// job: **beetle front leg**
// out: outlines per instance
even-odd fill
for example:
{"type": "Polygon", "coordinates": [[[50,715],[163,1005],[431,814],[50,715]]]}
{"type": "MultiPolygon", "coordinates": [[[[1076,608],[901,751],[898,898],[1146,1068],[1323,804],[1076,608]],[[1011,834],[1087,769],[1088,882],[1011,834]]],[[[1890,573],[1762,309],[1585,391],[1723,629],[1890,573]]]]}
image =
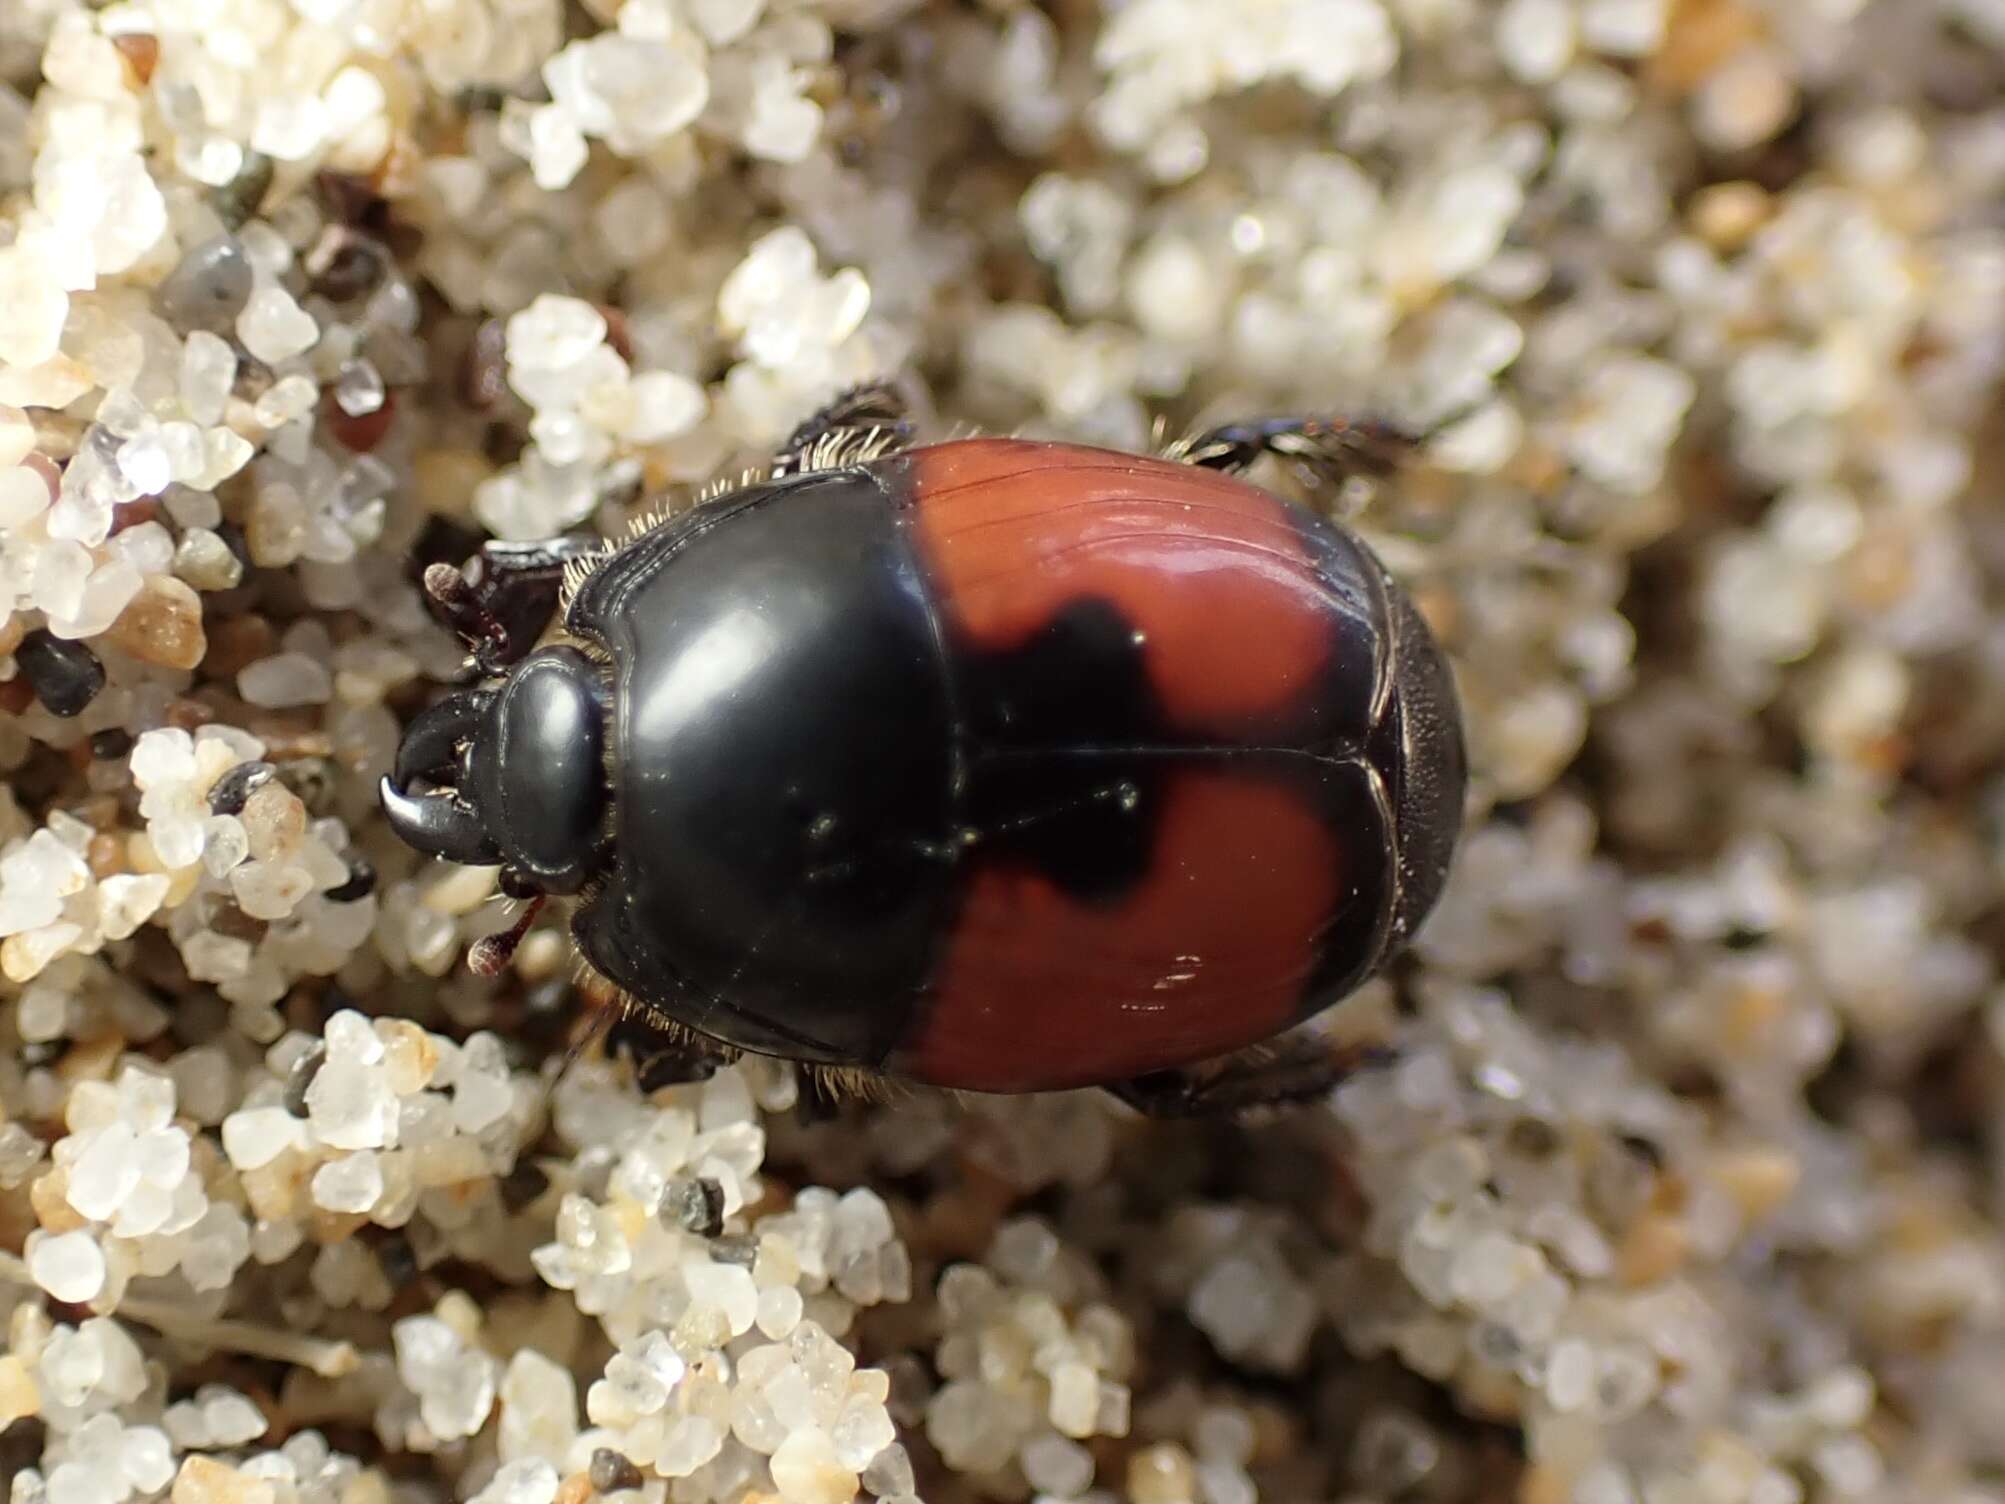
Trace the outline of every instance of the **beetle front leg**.
{"type": "Polygon", "coordinates": [[[604,542],[592,536],[568,535],[531,543],[489,541],[463,568],[439,562],[426,568],[424,590],[440,619],[468,645],[476,670],[485,675],[496,675],[526,655],[540,638],[559,606],[567,566],[603,552],[604,542]]]}
{"type": "MultiPolygon", "coordinates": [[[[640,1088],[648,1093],[665,1086],[705,1081],[743,1053],[694,1030],[653,1005],[628,993],[586,960],[576,981],[586,1026],[570,1047],[570,1057],[575,1060],[597,1039],[602,1038],[607,1060],[623,1056],[631,1062],[640,1088]]],[[[573,915],[573,937],[578,938],[577,922],[583,915],[573,915]]]]}
{"type": "Polygon", "coordinates": [[[1257,1046],[1213,1062],[1155,1072],[1105,1087],[1108,1092],[1145,1115],[1156,1118],[1182,1118],[1232,1114],[1256,1108],[1295,1105],[1320,1099],[1355,1072],[1388,1063],[1395,1057],[1391,1048],[1373,1043],[1339,1047],[1319,1038],[1301,1038],[1257,1046]]]}
{"type": "Polygon", "coordinates": [[[1235,474],[1245,471],[1266,454],[1300,466],[1317,484],[1335,487],[1358,475],[1379,477],[1392,473],[1422,438],[1381,419],[1332,416],[1255,418],[1211,428],[1174,441],[1164,449],[1165,458],[1235,474]]]}
{"type": "Polygon", "coordinates": [[[638,1087],[646,1094],[668,1086],[707,1081],[723,1067],[739,1058],[738,1052],[685,1029],[664,1030],[642,1009],[631,1010],[612,1026],[607,1043],[609,1054],[625,1054],[632,1062],[638,1087]]]}
{"type": "Polygon", "coordinates": [[[851,463],[906,447],[913,435],[908,404],[899,389],[890,381],[875,381],[849,388],[795,428],[774,458],[772,473],[776,478],[851,463]]]}

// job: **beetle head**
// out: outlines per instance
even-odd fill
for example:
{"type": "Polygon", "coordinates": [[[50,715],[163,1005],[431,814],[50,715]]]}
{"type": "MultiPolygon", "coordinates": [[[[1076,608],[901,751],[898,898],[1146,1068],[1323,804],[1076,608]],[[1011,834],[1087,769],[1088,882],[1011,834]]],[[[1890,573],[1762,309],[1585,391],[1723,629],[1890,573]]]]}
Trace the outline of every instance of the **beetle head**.
{"type": "Polygon", "coordinates": [[[383,780],[379,797],[398,836],[421,852],[467,865],[504,865],[533,888],[548,893],[575,893],[591,875],[601,843],[606,803],[604,748],[605,692],[597,665],[573,647],[548,647],[526,657],[499,684],[456,691],[419,715],[405,731],[392,774],[383,780]]]}

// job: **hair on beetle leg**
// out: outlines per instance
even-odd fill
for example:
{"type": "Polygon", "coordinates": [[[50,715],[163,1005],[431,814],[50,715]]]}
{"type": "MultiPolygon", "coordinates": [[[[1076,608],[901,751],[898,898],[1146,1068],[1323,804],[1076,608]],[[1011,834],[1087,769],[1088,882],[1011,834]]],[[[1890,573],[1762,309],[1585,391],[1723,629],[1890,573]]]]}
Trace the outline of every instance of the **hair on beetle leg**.
{"type": "Polygon", "coordinates": [[[579,1058],[594,1041],[602,1041],[608,1058],[623,1044],[643,1092],[705,1080],[718,1069],[739,1060],[744,1052],[700,1032],[616,984],[580,956],[578,964],[578,991],[586,999],[590,1025],[586,1033],[572,1046],[571,1059],[579,1058]]]}
{"type": "Polygon", "coordinates": [[[701,505],[774,478],[775,469],[771,464],[745,467],[735,476],[720,476],[704,484],[695,494],[694,504],[701,505]]]}
{"type": "Polygon", "coordinates": [[[903,433],[887,428],[835,429],[817,438],[803,453],[793,473],[806,473],[837,470],[863,464],[905,447],[909,441],[903,433]]]}
{"type": "Polygon", "coordinates": [[[914,432],[906,397],[892,380],[874,379],[843,390],[795,427],[780,447],[771,465],[773,479],[858,465],[910,446],[914,432]]]}
{"type": "MultiPolygon", "coordinates": [[[[587,1030],[569,1048],[566,1069],[596,1042],[604,1044],[609,1059],[617,1044],[626,1043],[643,1091],[705,1079],[716,1070],[744,1058],[746,1053],[699,1031],[616,984],[581,957],[577,961],[576,984],[586,1003],[587,1030]]],[[[909,1089],[879,1072],[863,1067],[794,1061],[802,1085],[832,1109],[848,1104],[883,1105],[909,1095],[909,1089]]]]}
{"type": "MultiPolygon", "coordinates": [[[[709,1039],[658,1007],[622,993],[620,1003],[620,1016],[618,1022],[636,1024],[658,1039],[665,1045],[694,1052],[708,1049],[709,1039]]],[[[728,1048],[718,1044],[717,1053],[724,1054],[728,1048]]],[[[729,1058],[736,1058],[736,1052],[732,1051],[729,1058]]]]}
{"type": "Polygon", "coordinates": [[[878,1072],[861,1067],[797,1062],[804,1102],[811,1093],[830,1114],[846,1105],[885,1105],[910,1096],[910,1089],[878,1072]]]}
{"type": "Polygon", "coordinates": [[[1350,418],[1331,416],[1256,419],[1190,430],[1158,447],[1157,454],[1171,461],[1235,473],[1243,472],[1265,455],[1295,466],[1311,480],[1336,485],[1358,476],[1381,478],[1392,474],[1429,437],[1377,416],[1350,418]]]}
{"type": "MultiPolygon", "coordinates": [[[[664,1041],[665,1048],[656,1054],[674,1056],[689,1031],[612,984],[586,962],[579,961],[577,989],[585,1004],[580,1013],[581,1027],[566,1050],[557,1075],[561,1077],[598,1046],[607,1064],[614,1063],[625,1027],[637,1021],[644,1036],[664,1041]]],[[[646,1063],[631,1047],[626,1052],[635,1062],[637,1077],[646,1077],[646,1063]]]]}
{"type": "Polygon", "coordinates": [[[566,633],[559,640],[576,648],[587,657],[600,666],[609,669],[614,668],[615,662],[612,652],[596,638],[566,633]]]}
{"type": "Polygon", "coordinates": [[[568,560],[564,567],[557,614],[560,621],[567,616],[576,597],[597,571],[618,552],[619,544],[610,541],[597,551],[568,560]]]}
{"type": "Polygon", "coordinates": [[[1398,1059],[1393,1046],[1374,1040],[1334,1040],[1313,1029],[1303,1029],[1206,1061],[1153,1071],[1126,1081],[1107,1084],[1109,1093],[1145,1116],[1162,1119],[1232,1116],[1255,1111],[1280,1110],[1324,1099],[1346,1080],[1363,1071],[1383,1068],[1398,1059]]]}

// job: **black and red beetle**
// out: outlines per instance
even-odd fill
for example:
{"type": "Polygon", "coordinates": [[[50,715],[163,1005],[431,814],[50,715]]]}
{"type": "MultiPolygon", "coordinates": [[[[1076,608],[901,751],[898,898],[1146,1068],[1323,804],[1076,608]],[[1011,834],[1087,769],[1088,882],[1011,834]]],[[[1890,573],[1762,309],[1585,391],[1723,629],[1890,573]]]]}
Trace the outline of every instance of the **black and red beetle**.
{"type": "MultiPolygon", "coordinates": [[[[500,867],[514,897],[575,896],[572,937],[592,970],[698,1053],[737,1050],[971,1091],[1028,1092],[1098,1084],[1160,1112],[1243,1103],[1327,1085],[1340,1062],[1261,1047],[1371,977],[1409,937],[1439,895],[1460,828],[1466,766],[1457,704],[1444,657],[1410,601],[1353,534],[1238,477],[1263,452],[1345,474],[1383,453],[1384,429],[1331,421],[1267,421],[1211,430],[1151,458],[1056,443],[976,438],[916,448],[887,388],[863,388],[802,426],[769,472],[621,544],[490,545],[466,571],[434,564],[426,588],[469,643],[479,678],[410,724],[381,798],[397,833],[421,852],[500,867]],[[561,629],[530,651],[561,602],[561,629]]],[[[474,957],[492,968],[506,956],[505,936],[474,957]]]]}

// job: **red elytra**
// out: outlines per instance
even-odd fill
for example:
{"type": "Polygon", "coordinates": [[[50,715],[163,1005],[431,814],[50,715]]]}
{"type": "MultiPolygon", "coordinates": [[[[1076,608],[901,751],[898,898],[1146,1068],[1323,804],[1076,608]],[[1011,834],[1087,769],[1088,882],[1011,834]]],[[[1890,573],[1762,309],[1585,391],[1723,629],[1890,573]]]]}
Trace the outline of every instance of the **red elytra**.
{"type": "Polygon", "coordinates": [[[1031,866],[1004,862],[978,866],[955,920],[922,1025],[898,1058],[902,1069],[927,1082],[971,1090],[1016,1091],[1117,1080],[1227,1053],[1277,1034],[1299,1016],[1324,932],[1338,911],[1343,884],[1341,841],[1293,791],[1218,768],[1168,778],[1145,871],[1132,889],[1111,905],[1074,898],[1031,866]]]}
{"type": "Polygon", "coordinates": [[[920,451],[911,458],[919,547],[950,628],[961,646],[990,653],[1016,650],[1074,601],[1105,600],[1129,623],[1167,729],[1192,737],[1244,738],[1267,726],[1285,734],[1285,719],[1334,652],[1327,591],[1284,503],[1238,479],[1195,467],[1056,444],[971,439],[920,451]]]}

